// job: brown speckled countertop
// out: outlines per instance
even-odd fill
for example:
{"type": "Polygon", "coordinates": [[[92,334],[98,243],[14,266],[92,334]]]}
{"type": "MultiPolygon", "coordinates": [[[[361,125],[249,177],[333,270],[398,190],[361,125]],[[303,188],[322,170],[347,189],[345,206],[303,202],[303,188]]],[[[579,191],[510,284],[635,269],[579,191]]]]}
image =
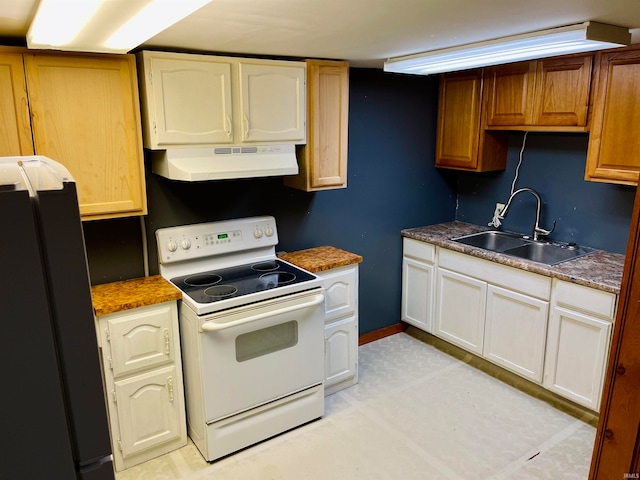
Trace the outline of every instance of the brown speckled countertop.
{"type": "Polygon", "coordinates": [[[479,248],[452,241],[451,238],[489,230],[490,228],[456,221],[429,226],[420,227],[402,230],[401,236],[429,243],[451,250],[463,253],[528,271],[590,287],[612,293],[619,294],[624,264],[624,255],[598,250],[581,257],[550,266],[479,248]]]}
{"type": "Polygon", "coordinates": [[[92,295],[95,314],[99,316],[131,309],[160,303],[168,301],[181,299],[182,295],[179,289],[159,275],[98,285],[92,287],[92,295]]]}
{"type": "Polygon", "coordinates": [[[322,246],[299,251],[286,253],[279,255],[280,258],[308,271],[315,273],[362,262],[362,256],[352,253],[330,246],[322,246]]]}

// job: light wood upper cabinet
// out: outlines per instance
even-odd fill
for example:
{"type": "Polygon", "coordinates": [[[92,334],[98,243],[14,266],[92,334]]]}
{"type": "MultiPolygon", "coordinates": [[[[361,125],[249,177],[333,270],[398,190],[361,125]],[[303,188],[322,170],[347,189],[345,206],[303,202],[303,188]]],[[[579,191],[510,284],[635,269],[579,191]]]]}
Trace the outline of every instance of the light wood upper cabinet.
{"type": "Polygon", "coordinates": [[[533,100],[535,81],[536,61],[521,62],[493,67],[485,69],[485,80],[487,85],[486,104],[486,125],[491,126],[528,125],[533,124],[533,100]]]}
{"type": "Polygon", "coordinates": [[[640,129],[640,47],[636,46],[599,53],[596,58],[597,64],[595,78],[593,108],[591,116],[591,126],[587,157],[586,180],[633,185],[638,185],[640,166],[640,138],[637,133],[640,129]]]}
{"type": "Polygon", "coordinates": [[[583,127],[587,125],[593,56],[587,56],[561,57],[543,59],[537,61],[534,110],[533,115],[533,124],[549,126],[570,126],[583,127]]]}
{"type": "Polygon", "coordinates": [[[35,153],[52,158],[68,168],[76,182],[82,219],[86,220],[147,214],[137,83],[134,57],[130,55],[98,55],[43,53],[23,53],[31,116],[31,124],[35,153]]]}
{"type": "Polygon", "coordinates": [[[487,84],[486,107],[486,124],[487,128],[524,127],[528,130],[538,129],[545,131],[584,131],[587,124],[587,117],[591,79],[592,55],[580,56],[557,57],[485,68],[485,80],[487,84]]]}
{"type": "Polygon", "coordinates": [[[24,73],[22,53],[4,53],[0,51],[0,156],[11,156],[30,155],[34,154],[24,73]]]}
{"type": "Polygon", "coordinates": [[[315,60],[307,60],[307,95],[308,107],[307,126],[308,130],[307,144],[298,148],[299,175],[284,178],[285,185],[307,191],[312,191],[341,188],[346,188],[347,184],[348,117],[349,91],[348,77],[350,65],[346,62],[315,60]]]}
{"type": "Polygon", "coordinates": [[[483,86],[483,71],[479,69],[441,75],[440,83],[435,167],[481,172],[504,169],[506,165],[507,137],[505,133],[485,131],[481,123],[483,86]]]}

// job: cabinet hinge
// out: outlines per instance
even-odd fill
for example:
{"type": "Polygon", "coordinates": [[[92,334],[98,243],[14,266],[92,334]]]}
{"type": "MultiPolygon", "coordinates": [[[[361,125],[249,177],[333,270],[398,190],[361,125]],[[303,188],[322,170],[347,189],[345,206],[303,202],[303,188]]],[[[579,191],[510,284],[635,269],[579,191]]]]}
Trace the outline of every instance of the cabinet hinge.
{"type": "Polygon", "coordinates": [[[106,329],[105,330],[105,335],[107,342],[110,342],[110,332],[108,328],[106,329]]]}
{"type": "Polygon", "coordinates": [[[157,135],[157,126],[155,120],[153,122],[153,127],[154,135],[157,135]]]}
{"type": "Polygon", "coordinates": [[[115,390],[112,390],[112,399],[114,403],[117,403],[117,398],[115,390]]]}
{"type": "Polygon", "coordinates": [[[165,328],[163,332],[164,342],[164,351],[165,355],[170,356],[171,351],[170,350],[170,339],[169,330],[165,328]]]}
{"type": "Polygon", "coordinates": [[[172,377],[168,377],[167,379],[168,391],[169,397],[169,401],[173,403],[174,401],[174,395],[173,382],[172,377]]]}
{"type": "Polygon", "coordinates": [[[149,82],[152,86],[153,82],[153,71],[149,71],[149,82]]]}
{"type": "Polygon", "coordinates": [[[113,370],[113,361],[111,356],[108,357],[109,366],[110,370],[113,370]]]}
{"type": "Polygon", "coordinates": [[[117,442],[119,451],[121,452],[123,451],[121,439],[118,439],[117,442]]]}

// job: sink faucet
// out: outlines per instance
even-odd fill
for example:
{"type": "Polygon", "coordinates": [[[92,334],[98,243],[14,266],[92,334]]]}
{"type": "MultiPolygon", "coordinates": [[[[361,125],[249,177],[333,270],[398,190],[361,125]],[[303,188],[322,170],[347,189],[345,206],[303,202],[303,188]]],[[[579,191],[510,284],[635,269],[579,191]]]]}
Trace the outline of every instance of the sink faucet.
{"type": "Polygon", "coordinates": [[[532,236],[534,241],[538,241],[540,236],[547,236],[555,229],[556,221],[553,222],[553,226],[549,231],[539,227],[541,206],[541,199],[538,193],[534,190],[530,188],[521,188],[512,193],[502,211],[499,213],[498,217],[501,221],[505,218],[513,200],[518,194],[525,192],[529,192],[535,197],[537,202],[535,223],[533,229],[532,236]]]}

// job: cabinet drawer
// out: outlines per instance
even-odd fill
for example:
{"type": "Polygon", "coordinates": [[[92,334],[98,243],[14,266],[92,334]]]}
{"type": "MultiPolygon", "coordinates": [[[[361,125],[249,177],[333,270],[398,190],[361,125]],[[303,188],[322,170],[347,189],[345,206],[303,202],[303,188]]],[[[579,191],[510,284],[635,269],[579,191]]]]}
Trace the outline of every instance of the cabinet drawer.
{"type": "Polygon", "coordinates": [[[440,266],[478,279],[544,300],[549,300],[551,291],[551,278],[492,262],[449,250],[439,248],[438,261],[440,266]]]}
{"type": "Polygon", "coordinates": [[[357,267],[348,266],[318,273],[318,275],[323,281],[323,285],[325,289],[325,322],[344,315],[350,314],[356,311],[357,305],[357,292],[358,284],[357,267]]]}
{"type": "Polygon", "coordinates": [[[556,280],[554,288],[554,299],[556,304],[561,305],[568,306],[573,309],[604,317],[608,319],[613,319],[615,315],[616,295],[611,293],[563,281],[556,280]]]}
{"type": "Polygon", "coordinates": [[[436,247],[433,245],[427,243],[404,237],[403,240],[403,256],[411,257],[425,262],[434,263],[435,259],[436,247]]]}
{"type": "Polygon", "coordinates": [[[175,338],[174,327],[177,323],[177,313],[176,302],[172,301],[103,316],[101,320],[105,340],[103,344],[109,357],[109,365],[113,372],[114,379],[128,374],[174,361],[175,353],[175,338]]]}

